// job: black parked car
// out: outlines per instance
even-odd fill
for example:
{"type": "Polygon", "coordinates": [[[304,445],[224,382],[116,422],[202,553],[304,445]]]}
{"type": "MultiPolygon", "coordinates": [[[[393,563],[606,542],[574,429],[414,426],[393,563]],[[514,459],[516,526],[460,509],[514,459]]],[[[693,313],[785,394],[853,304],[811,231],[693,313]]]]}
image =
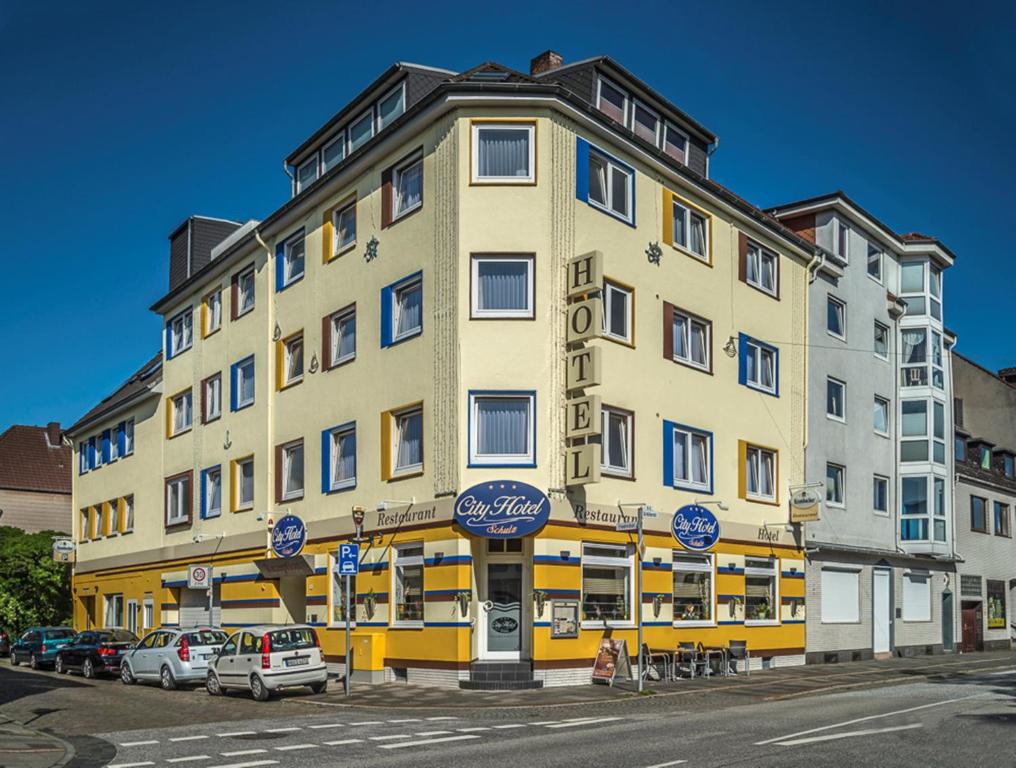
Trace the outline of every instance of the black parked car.
{"type": "Polygon", "coordinates": [[[85,678],[94,678],[101,673],[110,673],[119,676],[123,654],[137,644],[139,638],[132,632],[121,629],[95,629],[79,633],[56,653],[55,668],[57,673],[67,673],[73,669],[79,669],[85,678]]]}

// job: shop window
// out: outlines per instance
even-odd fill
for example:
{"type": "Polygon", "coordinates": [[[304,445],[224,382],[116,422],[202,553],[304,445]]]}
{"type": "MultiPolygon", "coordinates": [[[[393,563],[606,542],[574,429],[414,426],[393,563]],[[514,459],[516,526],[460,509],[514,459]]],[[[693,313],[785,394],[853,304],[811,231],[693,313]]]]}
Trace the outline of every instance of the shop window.
{"type": "Polygon", "coordinates": [[[107,628],[122,628],[124,625],[124,601],[122,593],[105,595],[105,622],[104,626],[107,628]]]}
{"type": "Polygon", "coordinates": [[[582,621],[615,623],[630,623],[632,619],[634,552],[633,547],[622,545],[585,543],[582,548],[582,621]]]}
{"type": "Polygon", "coordinates": [[[774,558],[759,558],[747,557],[745,565],[745,623],[778,623],[779,618],[778,585],[778,561],[774,558]]]}
{"type": "Polygon", "coordinates": [[[424,550],[422,542],[396,544],[392,550],[393,565],[394,625],[422,625],[423,619],[424,550]]]}
{"type": "Polygon", "coordinates": [[[673,612],[675,625],[689,625],[697,623],[710,624],[714,621],[714,568],[712,555],[693,555],[676,551],[673,554],[673,612]]]}
{"type": "Polygon", "coordinates": [[[1008,626],[1006,606],[1007,594],[1006,582],[999,580],[986,580],[986,603],[985,610],[988,629],[1004,629],[1008,626]]]}
{"type": "Polygon", "coordinates": [[[355,626],[356,616],[356,576],[341,575],[339,571],[339,565],[335,555],[329,555],[331,577],[329,597],[331,608],[329,615],[329,626],[345,626],[347,621],[346,608],[346,591],[347,579],[349,579],[349,604],[350,610],[349,615],[352,619],[351,626],[355,626]]]}

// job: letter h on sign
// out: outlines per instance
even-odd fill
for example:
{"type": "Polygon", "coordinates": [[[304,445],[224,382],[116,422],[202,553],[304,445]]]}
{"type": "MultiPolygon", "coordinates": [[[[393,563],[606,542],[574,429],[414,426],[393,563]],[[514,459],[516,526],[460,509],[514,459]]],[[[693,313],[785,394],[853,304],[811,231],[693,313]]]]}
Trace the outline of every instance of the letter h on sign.
{"type": "Polygon", "coordinates": [[[602,290],[603,280],[603,254],[599,251],[592,251],[581,255],[569,261],[568,266],[568,298],[594,291],[602,290]]]}

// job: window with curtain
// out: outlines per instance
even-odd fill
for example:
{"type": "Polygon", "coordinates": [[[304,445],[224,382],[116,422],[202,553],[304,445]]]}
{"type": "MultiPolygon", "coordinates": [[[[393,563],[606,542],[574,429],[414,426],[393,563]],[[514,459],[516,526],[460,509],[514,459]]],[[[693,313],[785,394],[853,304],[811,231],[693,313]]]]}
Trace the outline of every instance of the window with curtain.
{"type": "Polygon", "coordinates": [[[675,487],[696,490],[709,490],[712,484],[711,471],[712,435],[706,432],[701,432],[680,426],[675,426],[673,434],[673,475],[675,487]]]}
{"type": "Polygon", "coordinates": [[[205,422],[211,421],[221,416],[221,374],[217,373],[204,381],[204,406],[205,410],[204,417],[205,422]]]}
{"type": "Polygon", "coordinates": [[[841,421],[845,420],[845,383],[829,376],[827,379],[827,416],[841,421]]]}
{"type": "Polygon", "coordinates": [[[236,509],[242,509],[252,507],[254,502],[254,457],[238,460],[235,465],[236,509]]]}
{"type": "Polygon", "coordinates": [[[421,155],[394,169],[393,173],[392,190],[392,221],[418,208],[422,203],[423,161],[421,155]]]}
{"type": "Polygon", "coordinates": [[[713,555],[691,555],[676,550],[673,554],[672,570],[673,574],[673,615],[675,624],[696,622],[711,623],[713,619],[713,555]]]}
{"type": "Polygon", "coordinates": [[[710,342],[711,322],[690,315],[675,309],[673,319],[673,356],[675,360],[707,371],[710,367],[710,342]]]}
{"type": "Polygon", "coordinates": [[[283,386],[287,386],[303,379],[303,336],[300,334],[284,341],[284,371],[283,386]]]}
{"type": "Polygon", "coordinates": [[[776,393],[776,378],[777,350],[748,339],[745,343],[745,382],[748,386],[772,394],[776,393]]]}
{"type": "Polygon", "coordinates": [[[330,474],[329,483],[329,490],[337,490],[354,486],[356,482],[356,439],[355,426],[350,425],[338,428],[332,431],[329,438],[329,470],[330,474]]]}
{"type": "Polygon", "coordinates": [[[706,217],[697,211],[675,199],[673,205],[673,239],[675,244],[689,251],[694,255],[703,259],[708,259],[707,232],[708,223],[706,217]]]}
{"type": "Polygon", "coordinates": [[[603,329],[605,335],[625,342],[631,342],[632,332],[632,303],[633,289],[608,280],[604,282],[603,297],[603,329]]]}
{"type": "Polygon", "coordinates": [[[889,328],[875,320],[873,333],[874,355],[888,360],[889,350],[889,328]]]}
{"type": "Polygon", "coordinates": [[[237,289],[238,307],[236,311],[237,316],[241,315],[253,309],[255,305],[255,269],[252,267],[238,274],[237,283],[237,289]]]}
{"type": "Polygon", "coordinates": [[[423,422],[422,409],[416,408],[392,415],[393,423],[393,474],[420,471],[423,464],[423,422]]]}
{"type": "Polygon", "coordinates": [[[192,392],[189,390],[173,397],[171,401],[173,414],[172,423],[172,436],[189,429],[192,425],[192,392]]]}
{"type": "Polygon", "coordinates": [[[747,497],[768,501],[775,499],[776,453],[768,449],[747,445],[745,450],[744,485],[747,497]]]}
{"type": "Polygon", "coordinates": [[[509,464],[522,465],[535,463],[534,442],[534,394],[470,394],[472,423],[470,461],[475,464],[509,464]]]}
{"type": "Polygon", "coordinates": [[[474,123],[473,128],[473,182],[495,182],[508,183],[531,182],[535,180],[534,167],[534,146],[535,124],[490,123],[474,123]]]}
{"type": "Polygon", "coordinates": [[[124,531],[125,533],[133,531],[134,523],[134,500],[133,495],[124,496],[124,531]]]}
{"type": "Polygon", "coordinates": [[[1009,505],[996,501],[993,503],[994,521],[994,535],[1007,537],[1011,536],[1010,523],[1010,509],[1009,505]]]}
{"type": "Polygon", "coordinates": [[[124,627],[124,603],[122,594],[111,594],[105,596],[105,605],[106,609],[105,622],[105,627],[124,627]]]}
{"type": "Polygon", "coordinates": [[[873,402],[873,429],[877,434],[887,435],[889,430],[889,401],[876,395],[873,402]]]}
{"type": "Polygon", "coordinates": [[[589,202],[602,209],[627,221],[631,222],[631,203],[633,175],[631,170],[603,154],[591,149],[589,155],[589,202]]]}
{"type": "Polygon", "coordinates": [[[393,317],[394,331],[393,337],[397,341],[420,332],[422,328],[422,282],[416,280],[395,288],[394,297],[393,317]]]}
{"type": "Polygon", "coordinates": [[[210,518],[219,516],[221,512],[221,470],[217,468],[205,470],[205,517],[210,518]]]}
{"type": "Polygon", "coordinates": [[[775,295],[777,288],[777,270],[778,260],[776,254],[749,241],[746,254],[745,277],[747,283],[767,293],[775,295]]]}
{"type": "Polygon", "coordinates": [[[302,498],[304,491],[304,450],[302,440],[282,447],[282,462],[283,484],[281,497],[283,501],[288,500],[302,498]]]}
{"type": "Polygon", "coordinates": [[[190,508],[190,483],[187,475],[166,480],[166,519],[167,525],[171,525],[184,522],[188,519],[190,508]]]}
{"type": "Polygon", "coordinates": [[[288,240],[284,246],[283,286],[287,286],[303,277],[305,268],[305,243],[303,235],[288,240]]]}
{"type": "Polygon", "coordinates": [[[206,312],[204,334],[207,336],[220,328],[222,317],[221,290],[217,290],[207,295],[205,301],[206,312]]]}
{"type": "Polygon", "coordinates": [[[927,461],[929,457],[928,446],[928,402],[924,400],[904,400],[901,404],[901,435],[900,460],[904,462],[918,462],[927,461]]]}
{"type": "Polygon", "coordinates": [[[827,463],[826,474],[826,498],[827,504],[834,506],[844,506],[845,469],[843,466],[832,463],[827,463]]]}
{"type": "Polygon", "coordinates": [[[884,513],[888,513],[888,504],[889,482],[888,478],[874,474],[873,481],[873,510],[877,512],[884,513]]]}
{"type": "Polygon", "coordinates": [[[472,317],[477,318],[534,318],[534,289],[533,256],[472,256],[472,317]]]}
{"type": "Polygon", "coordinates": [[[404,83],[400,83],[393,91],[378,101],[377,105],[378,117],[378,131],[382,130],[390,124],[404,112],[405,106],[405,94],[404,83]]]}
{"type": "Polygon", "coordinates": [[[779,569],[775,558],[757,558],[747,557],[745,563],[745,622],[775,622],[779,620],[778,585],[779,569]]]}
{"type": "Polygon", "coordinates": [[[392,549],[394,564],[393,568],[395,623],[423,622],[424,547],[422,542],[396,544],[392,549]]]}
{"type": "Polygon", "coordinates": [[[251,357],[235,365],[234,374],[236,378],[236,408],[240,408],[252,404],[254,400],[255,381],[254,380],[254,359],[251,357]]]}
{"type": "Polygon", "coordinates": [[[173,318],[169,322],[170,331],[169,358],[189,349],[192,345],[193,338],[192,331],[193,313],[191,309],[187,310],[173,318]]]}
{"type": "Polygon", "coordinates": [[[846,335],[846,327],[845,320],[846,306],[842,301],[831,296],[827,296],[827,330],[829,334],[841,339],[845,339],[846,335]]]}
{"type": "Polygon", "coordinates": [[[919,328],[915,329],[903,329],[901,333],[902,355],[901,364],[902,386],[927,386],[928,380],[927,362],[928,358],[928,342],[926,329],[919,328]]]}
{"type": "Polygon", "coordinates": [[[354,307],[333,316],[331,320],[331,367],[350,360],[354,358],[356,353],[356,319],[354,307]]]}
{"type": "Polygon", "coordinates": [[[356,202],[354,201],[344,207],[333,212],[333,233],[334,243],[333,252],[337,254],[342,250],[355,244],[356,240],[356,202]]]}
{"type": "Polygon", "coordinates": [[[117,534],[120,530],[120,515],[118,499],[114,499],[109,502],[110,515],[109,526],[109,534],[117,534]]]}
{"type": "Polygon", "coordinates": [[[582,547],[582,621],[627,622],[632,621],[632,590],[634,562],[633,556],[634,550],[630,546],[622,545],[585,543],[582,547]]]}
{"type": "Polygon", "coordinates": [[[331,566],[331,581],[330,600],[331,604],[330,625],[344,625],[346,621],[346,586],[348,577],[350,586],[349,593],[350,610],[349,615],[355,624],[356,618],[356,575],[347,576],[339,573],[339,566],[335,555],[329,555],[331,566]]]}
{"type": "Polygon", "coordinates": [[[602,426],[602,440],[601,469],[604,473],[628,477],[632,475],[632,463],[631,459],[633,440],[632,432],[633,416],[630,412],[603,405],[601,412],[602,426]]]}

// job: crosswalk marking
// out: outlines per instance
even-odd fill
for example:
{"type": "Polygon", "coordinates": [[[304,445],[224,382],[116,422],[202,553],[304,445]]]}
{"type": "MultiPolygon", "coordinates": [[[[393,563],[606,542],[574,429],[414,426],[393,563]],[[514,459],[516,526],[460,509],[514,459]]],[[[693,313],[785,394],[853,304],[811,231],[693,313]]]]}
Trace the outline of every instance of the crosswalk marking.
{"type": "Polygon", "coordinates": [[[512,729],[521,728],[525,727],[525,724],[518,723],[520,724],[506,724],[493,726],[494,729],[512,729]]]}
{"type": "Polygon", "coordinates": [[[148,761],[145,762],[137,762],[116,764],[108,766],[108,768],[141,768],[145,766],[151,766],[155,763],[148,761]]]}
{"type": "Polygon", "coordinates": [[[316,748],[318,746],[315,744],[306,743],[302,744],[290,745],[275,747],[276,751],[292,751],[310,749],[316,748]]]}
{"type": "Polygon", "coordinates": [[[490,727],[480,726],[473,727],[467,727],[456,729],[460,732],[465,733],[482,731],[486,731],[491,729],[490,727]]]}
{"type": "Polygon", "coordinates": [[[182,742],[208,739],[208,735],[193,735],[191,736],[174,737],[169,739],[170,742],[182,742]]]}
{"type": "Polygon", "coordinates": [[[397,743],[379,745],[379,749],[397,749],[411,747],[417,747],[432,744],[461,741],[466,740],[479,739],[479,736],[471,735],[460,735],[456,736],[452,736],[414,741],[405,741],[397,743]]]}
{"type": "Polygon", "coordinates": [[[393,719],[386,721],[393,724],[407,723],[412,722],[420,722],[420,718],[404,718],[402,719],[393,719]]]}
{"type": "Polygon", "coordinates": [[[364,740],[357,738],[351,738],[353,739],[348,739],[332,741],[328,741],[324,742],[325,745],[330,746],[337,746],[351,744],[356,743],[360,743],[364,740]]]}
{"type": "Polygon", "coordinates": [[[452,731],[442,730],[435,730],[433,731],[423,731],[413,734],[413,736],[420,737],[434,736],[441,735],[447,735],[452,733],[452,731]]]}
{"type": "Polygon", "coordinates": [[[309,725],[308,728],[313,729],[327,729],[340,727],[344,727],[344,723],[327,723],[325,724],[317,724],[309,725]]]}
{"type": "Polygon", "coordinates": [[[252,749],[223,752],[219,754],[226,757],[245,756],[256,754],[263,754],[267,752],[267,749],[259,748],[261,749],[252,749]]]}
{"type": "Polygon", "coordinates": [[[224,737],[222,738],[231,737],[244,736],[255,735],[256,731],[245,730],[247,731],[242,731],[226,732],[215,734],[219,737],[224,737]]]}
{"type": "Polygon", "coordinates": [[[181,763],[198,761],[211,759],[209,755],[195,755],[193,756],[189,756],[173,758],[167,758],[167,763],[181,763]]]}
{"type": "Polygon", "coordinates": [[[142,740],[144,741],[124,742],[120,743],[119,746],[124,747],[130,747],[139,746],[159,744],[158,740],[142,740]]]}
{"type": "Polygon", "coordinates": [[[278,760],[261,760],[248,762],[227,764],[212,766],[209,768],[259,768],[260,766],[273,765],[278,765],[278,760]]]}
{"type": "Polygon", "coordinates": [[[563,728],[581,726],[600,723],[620,720],[622,718],[614,717],[605,717],[603,718],[576,720],[547,725],[546,727],[553,729],[563,728]]]}
{"type": "Polygon", "coordinates": [[[299,727],[279,727],[281,728],[266,729],[265,733],[283,733],[294,732],[302,729],[299,727]]]}

